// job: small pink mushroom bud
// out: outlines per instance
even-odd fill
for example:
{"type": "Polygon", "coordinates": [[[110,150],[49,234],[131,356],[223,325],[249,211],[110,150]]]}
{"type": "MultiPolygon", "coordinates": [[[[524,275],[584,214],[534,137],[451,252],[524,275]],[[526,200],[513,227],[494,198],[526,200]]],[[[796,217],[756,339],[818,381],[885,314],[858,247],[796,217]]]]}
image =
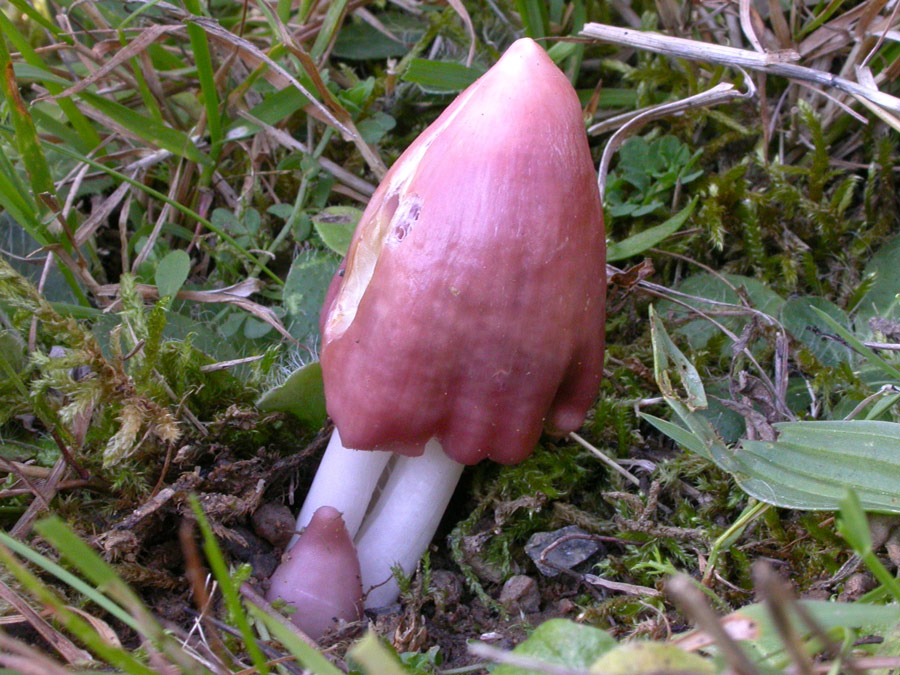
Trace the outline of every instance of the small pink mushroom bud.
{"type": "Polygon", "coordinates": [[[292,622],[313,639],[318,639],[339,620],[356,621],[362,616],[362,593],[359,564],[355,548],[340,513],[330,506],[323,506],[317,510],[303,533],[292,547],[284,554],[281,564],[270,579],[270,587],[266,597],[270,602],[280,599],[297,610],[291,615],[292,622]]]}
{"type": "Polygon", "coordinates": [[[606,282],[602,207],[578,97],[567,79],[535,41],[523,38],[513,44],[495,66],[463,92],[403,153],[377,188],[356,229],[345,263],[335,276],[323,307],[321,356],[327,408],[339,432],[334,435],[297,521],[302,526],[321,504],[331,504],[343,512],[358,550],[367,607],[393,603],[398,590],[390,575],[395,563],[410,575],[435,532],[464,465],[487,459],[515,465],[531,454],[543,429],[562,434],[579,428],[597,393],[602,375],[606,282]],[[386,465],[394,469],[387,481],[379,477],[386,465]],[[389,452],[393,451],[404,456],[389,464],[389,452]]]}

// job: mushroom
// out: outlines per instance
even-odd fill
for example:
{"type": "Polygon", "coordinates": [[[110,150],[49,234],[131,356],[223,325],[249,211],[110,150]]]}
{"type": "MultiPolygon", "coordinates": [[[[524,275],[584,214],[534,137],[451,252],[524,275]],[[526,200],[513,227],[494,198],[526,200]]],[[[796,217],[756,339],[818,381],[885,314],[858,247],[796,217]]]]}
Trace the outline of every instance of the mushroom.
{"type": "Polygon", "coordinates": [[[362,616],[362,592],[359,564],[354,546],[339,511],[329,506],[324,506],[316,510],[302,535],[284,555],[281,563],[270,579],[270,587],[266,598],[271,601],[281,599],[295,610],[291,617],[292,621],[311,638],[317,639],[334,625],[335,620],[356,621],[362,616]]]}
{"type": "Polygon", "coordinates": [[[516,40],[495,66],[464,91],[405,151],[384,178],[360,220],[346,258],[331,284],[321,318],[321,358],[328,412],[337,426],[298,518],[298,530],[325,504],[341,512],[357,547],[367,608],[387,605],[395,600],[399,589],[391,571],[394,564],[410,575],[430,542],[464,467],[488,458],[504,464],[516,464],[531,454],[543,429],[560,435],[578,429],[596,396],[602,373],[605,307],[605,242],[601,203],[578,96],[565,76],[533,39],[516,40]]]}

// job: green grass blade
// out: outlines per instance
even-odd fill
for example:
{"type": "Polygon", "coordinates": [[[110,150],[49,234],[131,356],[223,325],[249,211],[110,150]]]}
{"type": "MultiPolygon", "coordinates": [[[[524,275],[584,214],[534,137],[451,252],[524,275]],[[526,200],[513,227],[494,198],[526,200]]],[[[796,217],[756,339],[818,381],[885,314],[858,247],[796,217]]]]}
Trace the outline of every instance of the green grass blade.
{"type": "Polygon", "coordinates": [[[37,128],[44,134],[49,134],[57,137],[64,143],[75,148],[80,152],[89,153],[91,149],[78,131],[66,124],[64,120],[58,119],[47,111],[51,108],[42,103],[37,103],[31,109],[31,116],[37,128]]]}
{"type": "Polygon", "coordinates": [[[168,655],[170,659],[193,672],[208,672],[191,659],[167,634],[138,596],[116,572],[60,519],[56,517],[51,517],[36,524],[34,529],[58,550],[63,558],[96,585],[98,591],[109,596],[127,609],[138,625],[138,632],[146,637],[158,648],[168,655]]]}
{"type": "Polygon", "coordinates": [[[896,602],[900,601],[900,582],[883,564],[874,553],[869,523],[857,494],[852,490],[848,490],[846,495],[840,502],[840,518],[838,522],[838,531],[850,545],[868,567],[870,571],[893,596],[896,602]]]}
{"type": "Polygon", "coordinates": [[[607,261],[611,262],[621,260],[641,253],[656,245],[672,234],[676,232],[684,225],[696,206],[698,200],[696,196],[684,209],[661,224],[647,229],[619,242],[610,244],[607,251],[607,261]]]}
{"type": "Polygon", "coordinates": [[[191,209],[168,197],[164,194],[104,164],[64,146],[54,146],[55,150],[60,154],[82,162],[117,179],[128,183],[158,200],[168,204],[183,214],[200,223],[234,248],[245,259],[256,266],[279,285],[283,285],[283,281],[276,275],[258,258],[249,252],[225,231],[191,209]]]}
{"type": "Polygon", "coordinates": [[[424,59],[414,58],[409,60],[407,69],[403,72],[402,80],[417,84],[427,91],[440,92],[455,92],[462,91],[484,73],[480,69],[468,67],[460,63],[435,61],[424,59]]]}
{"type": "Polygon", "coordinates": [[[198,149],[191,139],[184,133],[149,118],[120,104],[88,91],[80,91],[79,96],[93,107],[140,138],[159,148],[167,150],[176,155],[197,163],[205,165],[210,163],[210,159],[198,149]]]}
{"type": "Polygon", "coordinates": [[[342,22],[347,8],[348,0],[335,0],[329,4],[323,22],[310,53],[311,57],[317,62],[326,51],[335,38],[338,30],[342,22]]]}
{"type": "Polygon", "coordinates": [[[55,194],[55,186],[32,119],[20,94],[5,36],[0,34],[0,91],[6,101],[15,131],[15,141],[31,185],[34,194],[46,193],[55,194]]]}
{"type": "Polygon", "coordinates": [[[241,603],[237,588],[228,572],[227,566],[220,550],[216,542],[211,528],[196,496],[192,494],[190,498],[191,507],[196,518],[202,534],[204,551],[213,574],[217,580],[229,613],[243,637],[245,647],[253,664],[261,675],[267,675],[269,671],[266,659],[258,646],[247,616],[241,603]]]}
{"type": "Polygon", "coordinates": [[[390,651],[373,632],[369,631],[361,640],[356,643],[348,653],[348,657],[360,664],[367,675],[403,675],[407,672],[390,651]]]}
{"type": "Polygon", "coordinates": [[[534,38],[541,38],[547,36],[549,32],[547,6],[543,0],[516,0],[515,5],[525,28],[526,36],[534,38]]]}
{"type": "MultiPolygon", "coordinates": [[[[51,95],[58,95],[72,83],[56,76],[46,77],[50,74],[44,61],[31,46],[4,13],[0,11],[0,34],[6,35],[25,60],[25,64],[15,64],[18,76],[18,68],[26,64],[46,74],[41,80],[51,95]]],[[[81,152],[86,153],[100,144],[101,140],[98,133],[69,97],[56,99],[57,104],[81,140],[75,147],[81,152]]],[[[63,36],[64,41],[71,40],[67,36],[63,36]]]]}
{"type": "Polygon", "coordinates": [[[286,625],[284,620],[274,616],[249,601],[246,607],[254,619],[264,624],[274,637],[279,640],[297,660],[297,661],[317,675],[341,675],[341,671],[329,661],[318,651],[302,640],[286,625]]]}
{"type": "Polygon", "coordinates": [[[22,184],[5,155],[0,150],[0,204],[13,218],[16,222],[22,226],[36,239],[41,243],[46,243],[46,239],[42,233],[42,225],[37,213],[37,207],[33,202],[29,201],[30,191],[22,184]]]}
{"type": "Polygon", "coordinates": [[[128,651],[111,645],[84,619],[67,609],[63,600],[15,558],[9,549],[0,545],[0,563],[8,569],[27,590],[53,611],[55,619],[67,630],[84,643],[90,651],[100,656],[110,664],[131,675],[156,675],[156,671],[141,663],[128,651]]]}
{"type": "MultiPolygon", "coordinates": [[[[224,135],[221,117],[219,111],[219,99],[215,83],[211,53],[205,31],[195,23],[187,23],[187,29],[201,87],[211,141],[214,150],[222,142],[224,135]]],[[[198,16],[202,15],[202,10],[199,0],[185,0],[185,7],[192,13],[198,16]]]]}
{"type": "Polygon", "coordinates": [[[865,345],[853,334],[837,322],[830,316],[816,307],[812,307],[813,310],[837,333],[839,337],[846,341],[848,345],[864,357],[870,364],[879,369],[892,378],[896,383],[900,383],[900,370],[879,356],[871,349],[865,345]]]}
{"type": "Polygon", "coordinates": [[[61,520],[57,517],[50,517],[36,524],[34,529],[58,550],[64,559],[88,578],[101,592],[112,597],[119,603],[130,610],[133,616],[148,612],[141,601],[131,588],[123,581],[107,563],[103,560],[61,520]]]}
{"type": "Polygon", "coordinates": [[[283,23],[287,24],[290,18],[292,2],[292,0],[277,0],[276,12],[279,18],[283,23]]]}
{"type": "Polygon", "coordinates": [[[207,124],[213,146],[219,145],[223,138],[223,129],[219,109],[219,100],[215,85],[211,54],[205,32],[195,22],[187,25],[188,32],[193,50],[205,108],[207,115],[207,124]]]}
{"type": "Polygon", "coordinates": [[[35,8],[33,3],[22,0],[9,0],[9,4],[13,5],[17,9],[47,30],[57,39],[71,45],[75,43],[71,36],[67,35],[49,19],[35,8]]]}
{"type": "Polygon", "coordinates": [[[0,532],[0,542],[19,555],[35,565],[39,567],[102,608],[117,619],[137,632],[140,632],[140,626],[131,615],[121,607],[102,593],[56,563],[30,548],[25,544],[11,537],[5,533],[0,532]]]}

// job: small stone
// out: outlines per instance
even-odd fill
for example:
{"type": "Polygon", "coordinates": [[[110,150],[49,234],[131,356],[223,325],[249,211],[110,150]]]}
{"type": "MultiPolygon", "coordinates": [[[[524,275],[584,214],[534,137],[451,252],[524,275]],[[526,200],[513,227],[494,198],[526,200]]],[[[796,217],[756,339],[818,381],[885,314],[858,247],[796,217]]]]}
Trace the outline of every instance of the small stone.
{"type": "Polygon", "coordinates": [[[235,526],[230,528],[231,536],[220,540],[220,544],[223,550],[227,552],[242,562],[249,562],[251,556],[258,553],[268,552],[271,548],[267,543],[263,541],[247,528],[240,526],[235,526]]]}
{"type": "Polygon", "coordinates": [[[435,604],[444,610],[455,607],[460,603],[463,591],[463,584],[457,575],[447,570],[434,570],[431,574],[429,589],[430,595],[433,597],[435,604]]]}
{"type": "Polygon", "coordinates": [[[274,547],[281,548],[286,547],[295,530],[296,521],[289,508],[285,504],[269,503],[264,503],[252,515],[251,520],[254,531],[257,535],[271,543],[274,547]]]}
{"type": "Polygon", "coordinates": [[[506,581],[501,591],[500,598],[500,603],[509,610],[520,610],[525,613],[535,613],[540,611],[540,594],[536,580],[526,575],[515,575],[506,581]]]}
{"type": "Polygon", "coordinates": [[[572,525],[550,532],[539,532],[532,535],[525,547],[525,552],[535,563],[541,573],[546,576],[553,577],[559,574],[560,568],[568,570],[583,562],[601,550],[602,546],[599,542],[579,527],[572,525]],[[546,564],[539,562],[544,551],[554,543],[566,537],[572,537],[561,542],[549,551],[544,558],[546,564]]]}
{"type": "Polygon", "coordinates": [[[249,563],[251,566],[253,576],[259,579],[267,579],[271,577],[278,565],[279,558],[271,553],[256,553],[249,556],[249,563]]]}
{"type": "Polygon", "coordinates": [[[848,577],[838,598],[839,602],[845,602],[850,603],[854,602],[867,592],[873,589],[876,584],[875,580],[867,573],[858,572],[848,577]]]}

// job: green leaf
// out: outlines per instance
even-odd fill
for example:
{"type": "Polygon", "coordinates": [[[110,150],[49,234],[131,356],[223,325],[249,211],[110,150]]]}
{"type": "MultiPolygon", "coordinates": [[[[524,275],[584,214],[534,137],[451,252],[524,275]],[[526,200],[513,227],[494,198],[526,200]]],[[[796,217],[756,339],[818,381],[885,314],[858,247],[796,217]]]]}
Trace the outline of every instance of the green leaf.
{"type": "Polygon", "coordinates": [[[661,224],[647,229],[622,241],[611,244],[607,250],[607,261],[611,262],[631,257],[644,252],[680,229],[691,215],[699,199],[695,197],[684,209],[661,224]]]}
{"type": "Polygon", "coordinates": [[[638,675],[654,673],[691,673],[695,675],[707,674],[711,675],[717,671],[712,660],[684,650],[673,644],[643,640],[636,640],[615,646],[604,654],[592,665],[590,672],[608,675],[638,675]]]}
{"type": "Polygon", "coordinates": [[[343,59],[364,61],[403,57],[424,34],[424,25],[420,18],[404,13],[386,11],[388,12],[379,12],[379,20],[391,33],[402,41],[395,40],[369,24],[362,21],[346,22],[340,30],[332,52],[334,56],[343,59]]]}
{"type": "Polygon", "coordinates": [[[266,391],[258,401],[257,406],[260,410],[292,413],[311,429],[316,430],[323,426],[327,417],[321,367],[320,363],[314,362],[295,370],[283,384],[266,391]]]}
{"type": "Polygon", "coordinates": [[[313,254],[308,256],[299,256],[294,261],[287,277],[283,291],[283,304],[290,318],[287,327],[292,336],[303,344],[312,345],[317,341],[319,332],[319,316],[327,291],[339,263],[332,255],[320,254],[313,254]]]}
{"type": "MultiPolygon", "coordinates": [[[[299,90],[292,86],[284,89],[265,94],[262,102],[255,106],[250,112],[253,117],[269,125],[277,124],[302,108],[310,102],[299,90]]],[[[230,132],[229,137],[236,133],[235,129],[244,128],[248,136],[259,131],[259,126],[242,119],[233,123],[230,132]]],[[[312,86],[311,82],[300,76],[301,84],[312,86]]]]}
{"type": "MultiPolygon", "coordinates": [[[[677,290],[695,298],[679,298],[679,300],[703,311],[712,311],[723,308],[701,301],[705,299],[742,306],[740,292],[748,301],[750,306],[773,317],[777,317],[784,300],[767,286],[755,279],[739,275],[728,274],[718,275],[703,273],[689,277],[677,285],[677,290]]],[[[664,301],[659,303],[657,308],[660,315],[677,319],[691,318],[676,328],[672,332],[684,336],[693,350],[703,350],[711,338],[720,334],[720,329],[709,321],[691,312],[687,309],[670,302],[664,301]]],[[[719,322],[738,336],[749,319],[749,314],[745,316],[724,316],[716,317],[719,322]]],[[[723,352],[731,345],[727,340],[723,352]]]]}
{"type": "MultiPolygon", "coordinates": [[[[542,624],[523,642],[513,650],[513,654],[529,657],[555,665],[573,669],[586,669],[605,653],[617,646],[615,639],[603,630],[562,619],[551,619],[542,624]]],[[[542,675],[538,672],[507,665],[501,665],[492,671],[493,675],[542,675]]]]}
{"type": "Polygon", "coordinates": [[[900,301],[897,296],[900,292],[900,265],[896,264],[900,256],[900,237],[895,237],[883,245],[870,259],[863,272],[863,278],[872,277],[873,281],[867,291],[858,304],[857,315],[862,323],[873,317],[894,318],[900,317],[900,301]]]}
{"type": "Polygon", "coordinates": [[[776,442],[743,441],[740,452],[736,453],[744,478],[738,478],[742,488],[754,497],[776,506],[810,510],[838,510],[848,490],[856,491],[864,510],[900,514],[900,423],[865,420],[778,423],[774,426],[779,435],[776,442]]]}
{"type": "Polygon", "coordinates": [[[827,366],[834,367],[844,363],[850,363],[853,357],[852,351],[846,346],[837,341],[823,336],[823,334],[830,334],[831,328],[813,308],[826,313],[847,329],[850,330],[850,322],[845,313],[834,304],[823,298],[815,296],[805,296],[788,299],[783,305],[780,312],[781,321],[787,331],[797,340],[806,346],[821,363],[827,366]]]}
{"type": "Polygon", "coordinates": [[[401,78],[405,81],[415,83],[427,91],[437,93],[449,93],[462,91],[482,75],[484,71],[453,62],[441,62],[415,58],[410,60],[408,67],[401,78]]]}
{"type": "Polygon", "coordinates": [[[383,644],[373,632],[369,631],[361,640],[354,645],[347,655],[351,659],[361,665],[366,675],[406,675],[407,672],[389,648],[383,644]]]}
{"type": "Polygon", "coordinates": [[[657,313],[651,304],[649,313],[654,360],[654,372],[655,378],[664,396],[668,398],[680,398],[675,389],[676,379],[669,374],[671,365],[671,370],[677,373],[677,379],[684,388],[686,396],[683,400],[690,410],[694,410],[707,407],[707,401],[702,381],[697,370],[672,341],[665,329],[657,313]]]}
{"type": "Polygon", "coordinates": [[[189,255],[183,250],[175,250],[167,254],[158,264],[155,274],[155,280],[160,298],[169,297],[174,297],[186,281],[192,264],[189,255]]]}
{"type": "Polygon", "coordinates": [[[353,207],[345,206],[330,206],[311,218],[318,234],[329,248],[342,256],[346,256],[354,232],[363,212],[353,207]]]}
{"type": "MultiPolygon", "coordinates": [[[[900,605],[877,605],[860,602],[851,603],[843,602],[800,600],[797,604],[821,629],[830,634],[846,634],[849,630],[863,635],[882,635],[900,621],[900,605]]],[[[785,651],[785,627],[773,622],[771,612],[765,603],[759,603],[743,607],[722,619],[723,625],[744,625],[752,627],[748,639],[740,641],[756,663],[784,672],[792,664],[785,651]]],[[[790,612],[790,635],[803,643],[814,641],[817,636],[812,635],[809,625],[798,616],[796,612],[790,612]]],[[[682,640],[691,641],[691,634],[680,636],[682,640]]]]}
{"type": "Polygon", "coordinates": [[[640,417],[669,437],[681,446],[701,456],[710,461],[714,461],[708,447],[697,435],[686,429],[670,421],[645,413],[639,413],[640,417]]]}
{"type": "Polygon", "coordinates": [[[396,120],[391,116],[379,111],[357,123],[357,129],[367,143],[377,143],[391,130],[396,126],[396,120]]]}

